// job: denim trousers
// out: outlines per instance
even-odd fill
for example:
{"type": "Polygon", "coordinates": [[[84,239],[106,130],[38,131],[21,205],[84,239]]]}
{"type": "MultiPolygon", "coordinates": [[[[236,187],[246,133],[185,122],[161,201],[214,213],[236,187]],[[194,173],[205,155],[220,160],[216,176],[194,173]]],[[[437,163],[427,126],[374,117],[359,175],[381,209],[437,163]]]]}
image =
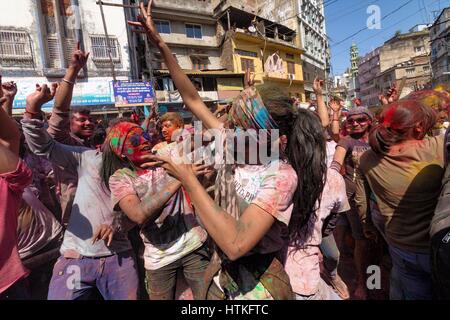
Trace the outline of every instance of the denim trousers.
{"type": "Polygon", "coordinates": [[[409,252],[389,244],[389,250],[391,257],[393,266],[391,271],[390,284],[390,300],[428,300],[432,299],[432,286],[431,263],[431,259],[430,254],[417,253],[409,252]]]}
{"type": "Polygon", "coordinates": [[[329,236],[323,237],[320,246],[319,246],[323,256],[324,267],[329,273],[332,278],[336,277],[339,262],[340,254],[339,250],[336,243],[333,233],[332,232],[329,236]]]}
{"type": "Polygon", "coordinates": [[[200,292],[204,285],[203,275],[210,261],[208,252],[205,245],[170,264],[159,269],[155,270],[146,270],[146,285],[147,291],[151,300],[174,300],[177,283],[177,272],[182,271],[187,283],[191,289],[195,300],[199,299],[200,292]]]}
{"type": "Polygon", "coordinates": [[[105,300],[136,300],[138,289],[138,275],[136,266],[134,253],[131,251],[124,252],[110,256],[97,258],[83,257],[76,259],[59,257],[54,267],[48,295],[48,300],[87,300],[93,295],[96,289],[105,300]]]}

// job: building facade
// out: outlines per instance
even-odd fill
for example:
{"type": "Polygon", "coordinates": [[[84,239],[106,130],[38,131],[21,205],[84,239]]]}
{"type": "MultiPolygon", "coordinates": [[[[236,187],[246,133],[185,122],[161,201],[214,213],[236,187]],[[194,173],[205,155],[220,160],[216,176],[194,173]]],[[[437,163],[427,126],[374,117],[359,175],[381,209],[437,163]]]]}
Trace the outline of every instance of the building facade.
{"type": "Polygon", "coordinates": [[[427,87],[430,82],[431,76],[431,69],[428,55],[417,56],[407,61],[398,64],[378,74],[374,81],[375,87],[379,89],[379,92],[386,92],[396,80],[401,82],[405,78],[405,84],[402,93],[402,97],[414,91],[421,90],[427,87]]]}
{"type": "MultiPolygon", "coordinates": [[[[34,91],[35,83],[47,83],[59,81],[64,75],[72,52],[79,41],[83,50],[91,53],[87,66],[82,72],[75,88],[72,103],[73,107],[83,107],[88,106],[95,110],[114,107],[114,100],[112,90],[112,73],[110,60],[108,52],[108,45],[104,31],[99,6],[93,1],[65,0],[16,0],[13,5],[5,1],[0,2],[0,71],[5,81],[14,80],[18,85],[18,93],[15,100],[14,113],[21,113],[25,107],[25,96],[34,91]]],[[[129,80],[132,76],[131,72],[132,68],[129,54],[128,29],[123,9],[115,7],[104,7],[112,57],[116,75],[118,80],[129,80]]],[[[110,2],[121,4],[121,0],[111,0],[110,2]]],[[[51,104],[47,104],[46,108],[51,108],[51,104]]]]}
{"type": "Polygon", "coordinates": [[[247,68],[254,72],[256,84],[272,84],[286,90],[291,96],[305,101],[305,96],[301,57],[303,51],[295,44],[296,34],[294,30],[235,7],[223,1],[214,11],[225,32],[222,50],[222,65],[228,70],[237,74],[244,74],[247,68]]]}
{"type": "MultiPolygon", "coordinates": [[[[225,103],[227,98],[236,96],[243,87],[243,75],[238,75],[231,71],[225,70],[221,63],[221,33],[218,29],[217,21],[213,16],[213,12],[216,1],[210,0],[176,0],[172,1],[154,0],[153,19],[159,32],[172,51],[178,63],[194,84],[198,90],[205,103],[213,110],[218,103],[225,103]]],[[[146,70],[154,79],[159,112],[175,111],[181,113],[187,122],[192,118],[192,114],[184,108],[183,102],[160,54],[155,47],[147,45],[147,66],[146,70]]]]}
{"type": "Polygon", "coordinates": [[[298,47],[304,51],[301,56],[306,99],[309,100],[313,91],[313,82],[315,77],[318,76],[323,79],[327,79],[329,74],[330,64],[330,56],[329,45],[326,33],[324,6],[323,0],[260,0],[258,3],[258,13],[263,17],[287,26],[297,32],[297,39],[295,43],[298,47]]]}
{"type": "Polygon", "coordinates": [[[406,82],[402,95],[419,88],[427,86],[431,79],[431,74],[430,69],[424,63],[424,57],[428,56],[430,52],[430,36],[428,28],[421,31],[414,31],[403,34],[399,32],[394,35],[391,39],[387,41],[380,47],[362,57],[359,62],[359,73],[358,77],[360,85],[360,91],[361,99],[364,105],[374,106],[379,104],[378,96],[395,82],[399,83],[404,77],[406,82]],[[387,75],[384,71],[390,70],[387,75]]]}
{"type": "Polygon", "coordinates": [[[450,41],[450,8],[445,8],[440,14],[430,28],[431,48],[431,61],[433,77],[433,85],[450,81],[450,51],[449,47],[450,41]]]}

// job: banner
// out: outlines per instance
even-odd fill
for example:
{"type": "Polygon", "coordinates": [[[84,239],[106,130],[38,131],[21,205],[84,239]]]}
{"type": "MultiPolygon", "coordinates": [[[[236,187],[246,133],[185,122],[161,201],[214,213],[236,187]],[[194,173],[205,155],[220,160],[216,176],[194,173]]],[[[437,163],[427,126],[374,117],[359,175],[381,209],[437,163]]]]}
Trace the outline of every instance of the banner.
{"type": "MultiPolygon", "coordinates": [[[[105,105],[110,105],[114,104],[114,99],[111,87],[111,78],[92,78],[87,81],[78,81],[74,87],[73,96],[70,106],[75,107],[105,105]]],[[[36,83],[51,85],[48,79],[43,77],[37,78],[10,78],[3,78],[3,82],[14,80],[17,82],[18,92],[14,100],[13,109],[24,109],[26,105],[26,97],[36,89],[36,83]]],[[[52,109],[54,101],[51,101],[43,106],[43,109],[52,109]]]]}
{"type": "Polygon", "coordinates": [[[115,102],[116,107],[124,107],[145,106],[153,104],[155,102],[155,98],[152,83],[151,81],[137,82],[117,81],[113,83],[113,87],[115,102]]]}

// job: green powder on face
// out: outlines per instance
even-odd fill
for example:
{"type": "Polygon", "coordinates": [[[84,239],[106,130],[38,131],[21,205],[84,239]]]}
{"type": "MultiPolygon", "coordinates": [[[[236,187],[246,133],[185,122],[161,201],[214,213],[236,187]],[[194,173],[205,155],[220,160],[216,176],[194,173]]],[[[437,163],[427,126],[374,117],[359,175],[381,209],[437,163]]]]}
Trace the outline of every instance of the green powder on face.
{"type": "Polygon", "coordinates": [[[130,154],[130,155],[134,153],[134,150],[130,148],[128,148],[128,154],[130,154]]]}
{"type": "Polygon", "coordinates": [[[111,139],[111,144],[115,146],[117,146],[119,142],[119,138],[116,137],[111,139]]]}

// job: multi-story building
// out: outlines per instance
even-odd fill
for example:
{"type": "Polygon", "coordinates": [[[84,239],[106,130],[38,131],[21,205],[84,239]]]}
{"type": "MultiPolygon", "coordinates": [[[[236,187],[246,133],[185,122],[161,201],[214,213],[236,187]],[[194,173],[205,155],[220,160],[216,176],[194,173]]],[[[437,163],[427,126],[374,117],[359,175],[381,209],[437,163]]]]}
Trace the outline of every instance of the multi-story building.
{"type": "Polygon", "coordinates": [[[431,78],[427,75],[430,71],[420,57],[427,56],[430,51],[430,38],[428,28],[421,31],[412,31],[403,34],[398,32],[381,46],[360,59],[359,64],[359,77],[361,99],[364,105],[373,106],[379,104],[378,97],[380,93],[387,89],[386,84],[389,83],[400,82],[405,76],[406,82],[403,94],[427,85],[431,78]],[[398,70],[393,73],[388,73],[393,77],[388,81],[384,81],[384,77],[389,78],[385,71],[393,68],[398,70]],[[410,67],[405,69],[405,72],[401,71],[403,67],[410,67]],[[397,78],[401,73],[402,77],[397,78]],[[415,65],[417,64],[417,71],[415,65]]]}
{"type": "Polygon", "coordinates": [[[334,76],[333,83],[332,87],[330,91],[332,96],[338,97],[345,101],[346,105],[349,105],[351,96],[349,92],[351,85],[352,78],[350,72],[346,72],[341,75],[334,76]]]}
{"type": "Polygon", "coordinates": [[[424,89],[430,82],[431,76],[431,69],[428,54],[413,57],[409,60],[398,64],[378,74],[376,78],[374,79],[375,87],[379,89],[379,92],[386,92],[395,81],[401,81],[401,79],[405,79],[405,84],[402,92],[402,96],[406,95],[413,91],[424,89]]]}
{"type": "Polygon", "coordinates": [[[324,0],[261,0],[258,3],[258,14],[270,20],[283,24],[296,31],[298,36],[296,43],[304,52],[301,57],[303,66],[303,74],[304,76],[306,97],[308,100],[313,92],[313,81],[316,76],[326,79],[329,75],[330,57],[328,41],[326,31],[324,9],[324,0]]]}
{"type": "MultiPolygon", "coordinates": [[[[106,39],[99,7],[95,1],[63,0],[16,0],[13,5],[6,1],[0,1],[0,73],[4,76],[4,81],[15,80],[18,85],[18,92],[14,105],[14,113],[20,113],[25,108],[25,97],[34,90],[36,83],[46,83],[60,81],[65,73],[71,53],[79,40],[82,49],[91,53],[87,66],[81,74],[74,91],[72,106],[89,106],[95,111],[97,107],[102,109],[106,106],[115,110],[112,89],[112,72],[108,49],[110,47],[117,80],[129,80],[132,68],[129,55],[128,34],[124,11],[115,7],[104,7],[109,38],[109,47],[106,39]]],[[[121,0],[111,0],[112,3],[121,4],[121,0]]]]}
{"type": "Polygon", "coordinates": [[[242,74],[249,68],[255,75],[255,83],[270,83],[281,87],[287,90],[291,96],[305,100],[301,55],[303,51],[295,44],[296,34],[294,30],[235,7],[226,1],[222,1],[215,9],[215,14],[225,32],[222,50],[222,66],[233,73],[242,74]]]}
{"type": "MultiPolygon", "coordinates": [[[[243,88],[243,75],[232,72],[224,69],[221,63],[221,38],[217,28],[217,21],[213,16],[214,5],[216,1],[210,0],[176,0],[172,1],[154,0],[153,19],[159,32],[172,51],[178,63],[194,84],[205,102],[213,110],[218,102],[224,102],[226,98],[233,97],[243,88]]],[[[147,72],[152,73],[155,83],[159,112],[175,111],[181,113],[187,121],[192,118],[192,114],[183,107],[183,102],[160,54],[155,47],[148,46],[147,55],[147,72]]]]}
{"type": "Polygon", "coordinates": [[[443,10],[430,28],[431,48],[431,61],[433,77],[433,84],[436,84],[450,81],[450,51],[449,47],[450,41],[449,33],[450,27],[450,7],[443,10]]]}
{"type": "Polygon", "coordinates": [[[358,69],[359,69],[358,76],[357,80],[359,81],[360,89],[359,93],[363,104],[369,106],[377,105],[379,101],[378,98],[380,91],[376,84],[375,78],[381,73],[380,64],[380,48],[377,48],[364,56],[359,60],[359,64],[358,69]]]}

